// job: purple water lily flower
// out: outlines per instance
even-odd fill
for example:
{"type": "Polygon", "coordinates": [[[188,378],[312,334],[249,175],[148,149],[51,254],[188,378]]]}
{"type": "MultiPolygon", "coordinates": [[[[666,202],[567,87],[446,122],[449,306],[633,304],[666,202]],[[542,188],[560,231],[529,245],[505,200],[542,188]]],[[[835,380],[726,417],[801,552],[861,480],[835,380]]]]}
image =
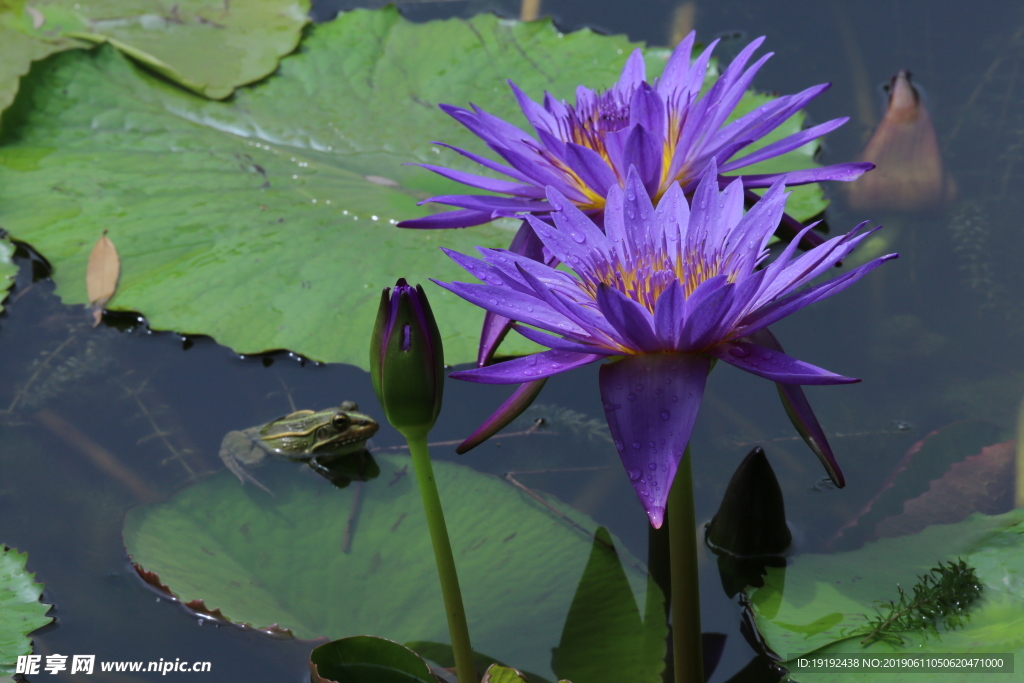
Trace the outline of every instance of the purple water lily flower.
{"type": "MultiPolygon", "coordinates": [[[[669,488],[692,431],[712,361],[718,359],[784,386],[858,382],[786,355],[767,329],[771,324],[815,302],[838,293],[896,254],[883,256],[825,282],[805,287],[848,255],[872,231],[862,232],[863,224],[798,256],[795,239],[767,266],[767,244],[784,211],[787,195],[780,180],[771,186],[760,201],[744,214],[742,181],[733,181],[719,192],[718,170],[713,159],[689,203],[679,182],[670,186],[656,209],[639,171],[630,169],[623,189],[613,185],[608,192],[603,231],[557,189],[549,186],[547,198],[554,211],[553,226],[531,215],[526,218],[546,249],[575,272],[564,272],[507,250],[481,249],[482,261],[448,250],[449,256],[485,284],[436,283],[482,308],[519,321],[513,329],[550,350],[497,364],[451,374],[456,378],[485,383],[519,383],[533,381],[602,359],[615,360],[600,367],[600,389],[611,434],[634,487],[655,528],[661,525],[669,488]]],[[[789,396],[787,407],[816,425],[807,403],[789,396]]]]}
{"type": "MultiPolygon", "coordinates": [[[[726,124],[770,52],[746,67],[764,37],[756,39],[743,49],[704,95],[700,94],[716,39],[691,63],[695,34],[691,33],[673,52],[661,77],[648,84],[643,54],[636,49],[628,59],[618,81],[609,91],[599,92],[580,86],[573,105],[546,94],[542,105],[528,98],[513,82],[508,82],[537,138],[473,105],[472,110],[441,104],[442,109],[482,139],[507,165],[441,143],[472,160],[511,179],[501,180],[428,164],[421,166],[450,179],[494,194],[465,194],[438,196],[424,201],[452,205],[456,210],[398,223],[401,228],[462,228],[525,212],[546,217],[554,210],[546,195],[548,185],[600,224],[610,188],[624,186],[628,169],[635,168],[655,206],[675,182],[690,196],[712,159],[723,174],[733,174],[752,164],[782,155],[820,137],[846,122],[847,118],[833,119],[742,155],[741,150],[762,139],[829,87],[828,83],[776,99],[726,124]]],[[[731,177],[743,178],[743,198],[749,205],[758,199],[752,188],[766,188],[781,179],[790,186],[829,180],[854,180],[873,165],[868,163],[844,163],[831,166],[778,173],[721,176],[723,185],[731,177]]],[[[508,328],[509,320],[489,314],[483,328],[478,364],[486,365],[508,328]]],[[[517,253],[553,264],[525,222],[510,248],[517,253]]],[[[804,227],[785,214],[782,223],[792,235],[804,227]]],[[[821,238],[813,233],[804,233],[805,247],[820,244],[821,238]]]]}

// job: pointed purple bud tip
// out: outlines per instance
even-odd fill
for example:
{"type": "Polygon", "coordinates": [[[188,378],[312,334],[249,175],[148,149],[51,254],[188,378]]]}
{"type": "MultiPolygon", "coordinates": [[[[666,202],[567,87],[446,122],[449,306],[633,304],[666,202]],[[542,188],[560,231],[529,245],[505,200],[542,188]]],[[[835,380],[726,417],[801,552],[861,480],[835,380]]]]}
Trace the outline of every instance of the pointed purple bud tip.
{"type": "Polygon", "coordinates": [[[407,438],[411,435],[425,436],[433,426],[440,411],[444,379],[441,337],[425,293],[420,286],[411,287],[404,278],[398,280],[394,288],[383,290],[371,341],[370,356],[371,375],[375,391],[389,422],[407,438]]]}
{"type": "Polygon", "coordinates": [[[655,505],[648,509],[647,512],[652,527],[656,529],[660,529],[664,521],[665,507],[663,506],[655,505]]]}

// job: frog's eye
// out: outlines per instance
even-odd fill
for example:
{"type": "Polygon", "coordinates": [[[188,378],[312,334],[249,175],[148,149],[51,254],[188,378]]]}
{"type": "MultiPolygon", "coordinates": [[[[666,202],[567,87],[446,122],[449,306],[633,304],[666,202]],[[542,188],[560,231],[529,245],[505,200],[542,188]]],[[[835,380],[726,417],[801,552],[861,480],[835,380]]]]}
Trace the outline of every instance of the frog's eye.
{"type": "Polygon", "coordinates": [[[333,416],[332,420],[332,424],[334,428],[340,431],[343,431],[349,428],[351,421],[348,415],[343,413],[338,413],[333,416]]]}

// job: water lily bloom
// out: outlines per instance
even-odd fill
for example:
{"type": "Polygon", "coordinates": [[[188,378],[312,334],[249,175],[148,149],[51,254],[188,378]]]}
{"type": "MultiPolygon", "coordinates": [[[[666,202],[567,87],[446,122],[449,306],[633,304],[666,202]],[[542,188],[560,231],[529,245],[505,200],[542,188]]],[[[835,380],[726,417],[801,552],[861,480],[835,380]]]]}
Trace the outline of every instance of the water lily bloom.
{"type": "Polygon", "coordinates": [[[389,287],[383,290],[371,341],[370,356],[371,377],[375,391],[389,422],[404,436],[425,436],[435,424],[442,402],[444,374],[443,350],[440,335],[428,301],[421,286],[411,287],[403,278],[398,280],[393,290],[389,287]]]}
{"type": "MultiPolygon", "coordinates": [[[[649,84],[643,55],[639,49],[630,55],[616,84],[603,93],[579,86],[574,105],[546,94],[542,105],[528,98],[513,82],[508,82],[526,118],[536,132],[536,137],[475,106],[470,110],[443,104],[441,108],[479,137],[507,163],[500,163],[461,149],[441,144],[509,179],[497,179],[428,164],[422,166],[445,177],[492,194],[464,194],[437,196],[424,201],[450,205],[458,209],[398,223],[401,228],[461,228],[485,223],[497,217],[517,216],[524,212],[543,217],[555,210],[547,198],[548,185],[600,225],[610,189],[624,187],[628,169],[635,168],[649,197],[656,206],[669,188],[678,183],[689,196],[712,160],[716,162],[724,184],[731,176],[743,178],[743,198],[749,205],[758,199],[752,188],[766,188],[781,179],[789,186],[829,180],[854,180],[873,165],[869,163],[850,163],[778,173],[734,175],[748,166],[785,154],[822,136],[846,122],[847,118],[835,119],[788,136],[752,152],[742,153],[747,147],[765,137],[830,86],[824,83],[771,101],[726,124],[770,53],[747,65],[764,38],[754,40],[740,52],[702,97],[701,92],[716,39],[691,63],[695,34],[691,32],[672,53],[660,78],[649,84]]],[[[508,321],[489,315],[483,329],[478,365],[485,365],[507,330],[508,321]]],[[[548,263],[532,230],[524,223],[510,249],[548,263]]],[[[782,221],[793,235],[803,227],[786,215],[782,221]]],[[[816,234],[804,232],[806,247],[822,241],[816,234]]]]}
{"type": "MultiPolygon", "coordinates": [[[[692,431],[709,371],[715,358],[783,385],[834,384],[857,382],[784,354],[767,327],[810,304],[838,293],[896,254],[886,255],[820,284],[810,284],[848,255],[868,234],[861,225],[797,256],[795,239],[767,266],[768,243],[784,211],[787,194],[781,180],[772,185],[760,201],[744,214],[743,182],[735,179],[720,191],[718,170],[713,159],[689,203],[679,182],[669,187],[656,209],[639,170],[629,169],[624,189],[612,185],[608,193],[603,231],[555,187],[548,187],[553,226],[531,215],[526,218],[546,249],[574,272],[565,272],[506,250],[480,248],[481,260],[450,251],[448,255],[484,284],[437,283],[459,296],[491,312],[520,321],[513,329],[550,350],[493,365],[455,373],[454,378],[486,383],[519,383],[537,380],[602,359],[614,361],[601,366],[599,385],[611,434],[634,487],[655,528],[662,523],[668,491],[692,431]]],[[[806,402],[791,401],[786,409],[810,413],[806,402]]]]}

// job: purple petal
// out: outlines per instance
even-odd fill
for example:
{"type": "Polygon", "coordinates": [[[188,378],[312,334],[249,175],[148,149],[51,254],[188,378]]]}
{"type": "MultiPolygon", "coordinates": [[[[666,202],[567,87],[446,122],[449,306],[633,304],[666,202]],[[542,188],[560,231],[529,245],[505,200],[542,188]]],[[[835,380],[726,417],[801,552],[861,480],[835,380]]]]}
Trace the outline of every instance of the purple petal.
{"type": "MultiPolygon", "coordinates": [[[[656,211],[657,218],[655,224],[660,234],[655,236],[656,240],[664,239],[667,245],[672,245],[674,241],[681,240],[689,222],[690,208],[683,191],[678,183],[672,183],[659,202],[656,211]]],[[[670,254],[675,248],[669,248],[670,254]]]]}
{"type": "Polygon", "coordinates": [[[507,82],[514,94],[520,107],[528,121],[539,134],[542,130],[548,132],[555,131],[558,127],[558,123],[554,117],[542,106],[530,98],[512,81],[508,80],[507,82]]]}
{"type": "Polygon", "coordinates": [[[646,75],[645,62],[641,50],[638,48],[633,51],[624,66],[619,79],[613,88],[619,92],[627,95],[646,80],[646,75]]]}
{"type": "Polygon", "coordinates": [[[432,143],[450,149],[467,158],[485,167],[521,181],[524,183],[533,183],[531,178],[512,167],[506,166],[482,156],[453,146],[442,142],[434,142],[432,143]]]}
{"type": "Polygon", "coordinates": [[[666,109],[661,97],[655,89],[644,82],[635,90],[631,99],[629,110],[629,126],[641,125],[660,143],[658,148],[662,147],[666,132],[666,109]]]}
{"type": "Polygon", "coordinates": [[[603,157],[593,150],[574,143],[566,143],[564,161],[570,168],[587,186],[602,196],[606,195],[610,187],[619,184],[615,174],[603,157]]]}
{"type": "Polygon", "coordinates": [[[651,314],[634,301],[628,298],[616,289],[602,283],[597,289],[597,304],[604,316],[617,332],[619,338],[625,342],[624,346],[634,350],[650,353],[662,350],[659,341],[652,328],[651,314]]]}
{"type": "Polygon", "coordinates": [[[620,351],[609,349],[602,349],[590,344],[584,344],[540,331],[523,325],[516,324],[512,327],[517,332],[529,340],[552,349],[578,353],[606,355],[618,355],[620,351]]]}
{"type": "Polygon", "coordinates": [[[584,330],[568,320],[561,314],[552,309],[548,304],[538,297],[520,293],[503,287],[486,284],[470,284],[458,282],[449,283],[432,280],[441,287],[486,310],[545,329],[560,332],[568,325],[568,332],[582,334],[584,330]]]}
{"type": "Polygon", "coordinates": [[[623,464],[634,488],[654,528],[660,528],[670,487],[690,437],[700,405],[711,361],[703,355],[674,353],[627,356],[618,361],[601,365],[599,378],[602,400],[610,431],[623,464]]]}
{"type": "Polygon", "coordinates": [[[542,379],[521,384],[505,402],[467,438],[455,449],[457,454],[463,454],[481,444],[512,422],[530,406],[540,392],[547,380],[542,379]]]}
{"type": "Polygon", "coordinates": [[[625,263],[628,255],[631,251],[631,243],[630,232],[627,228],[625,222],[624,195],[621,187],[614,185],[608,191],[604,215],[604,223],[605,233],[611,243],[616,255],[616,260],[620,263],[625,263]]]}
{"type": "Polygon", "coordinates": [[[648,189],[645,187],[643,177],[635,167],[630,167],[625,186],[624,218],[629,241],[633,254],[645,253],[651,249],[651,242],[660,233],[656,227],[656,213],[650,198],[648,189]]]}
{"type": "Polygon", "coordinates": [[[512,327],[512,321],[508,317],[486,310],[479,343],[477,363],[478,367],[484,367],[492,361],[494,354],[512,327]]]}
{"type": "Polygon", "coordinates": [[[729,161],[720,168],[720,173],[726,173],[741,167],[750,165],[779,156],[802,146],[807,143],[825,135],[848,121],[848,117],[842,117],[801,131],[759,149],[742,158],[729,161]]]}
{"type": "Polygon", "coordinates": [[[691,254],[704,254],[708,233],[714,227],[710,222],[710,216],[715,210],[718,198],[717,164],[712,157],[692,197],[689,222],[686,233],[686,242],[684,246],[684,253],[691,254]]]}
{"type": "Polygon", "coordinates": [[[529,220],[533,229],[544,245],[559,262],[565,263],[575,270],[592,274],[597,266],[594,252],[585,245],[578,244],[566,233],[547,224],[529,215],[525,218],[529,220]]]}
{"type": "Polygon", "coordinates": [[[556,350],[552,350],[480,368],[450,373],[452,378],[480,383],[497,384],[524,383],[548,377],[587,364],[605,357],[601,355],[573,353],[556,350]]]}
{"type": "Polygon", "coordinates": [[[658,92],[666,99],[676,92],[683,90],[690,67],[690,59],[695,39],[695,31],[691,31],[676,47],[667,62],[664,70],[656,85],[658,92]]]}
{"type": "Polygon", "coordinates": [[[726,283],[699,300],[694,301],[695,297],[691,297],[692,304],[688,300],[687,311],[682,330],[680,334],[681,344],[680,348],[689,351],[701,350],[719,340],[718,329],[724,315],[732,306],[735,285],[731,283],[726,283]]]}
{"type": "Polygon", "coordinates": [[[680,348],[681,324],[685,317],[686,303],[685,293],[680,282],[675,279],[658,299],[655,307],[654,318],[655,333],[662,348],[675,350],[680,348]]]}
{"type": "Polygon", "coordinates": [[[764,328],[806,306],[843,291],[866,274],[886,261],[899,257],[896,253],[878,258],[828,282],[780,299],[751,313],[737,328],[739,335],[747,335],[764,328]]]}
{"type": "Polygon", "coordinates": [[[444,167],[426,164],[412,164],[429,170],[457,182],[488,191],[540,199],[544,196],[543,190],[532,184],[524,184],[482,176],[444,167]]]}
{"type": "Polygon", "coordinates": [[[477,211],[508,211],[512,212],[519,211],[551,211],[551,207],[545,202],[531,199],[482,195],[441,195],[420,202],[421,205],[427,203],[441,203],[477,211]]]}
{"type": "Polygon", "coordinates": [[[839,375],[791,357],[779,351],[769,349],[751,342],[738,340],[719,344],[708,350],[710,354],[747,372],[778,382],[790,384],[824,385],[854,383],[861,380],[839,375]]]}
{"type": "Polygon", "coordinates": [[[457,210],[434,214],[420,218],[404,220],[398,223],[396,227],[418,229],[442,229],[470,227],[490,222],[493,218],[493,211],[457,210]]]}
{"type": "MultiPolygon", "coordinates": [[[[560,232],[567,234],[578,246],[576,250],[588,252],[590,258],[596,263],[605,263],[611,258],[612,246],[604,232],[588,217],[573,204],[553,188],[549,188],[547,197],[549,204],[557,211],[551,216],[560,232]]],[[[570,262],[570,267],[575,267],[576,263],[570,262]]]]}
{"type": "Polygon", "coordinates": [[[635,168],[639,174],[648,195],[655,195],[660,185],[663,154],[663,138],[659,138],[642,126],[634,126],[625,141],[622,154],[622,168],[627,169],[635,168]]]}
{"type": "MultiPolygon", "coordinates": [[[[788,416],[802,438],[817,456],[838,488],[845,487],[845,479],[832,451],[825,435],[800,385],[776,383],[780,398],[788,416]]],[[[751,336],[750,340],[772,350],[783,352],[781,345],[769,329],[765,328],[751,336]]]]}
{"type": "Polygon", "coordinates": [[[833,180],[838,181],[852,181],[859,177],[865,172],[874,168],[874,164],[867,163],[849,162],[824,167],[779,173],[767,174],[755,174],[734,176],[742,179],[745,187],[752,188],[767,187],[781,180],[788,186],[792,186],[833,180]]]}
{"type": "Polygon", "coordinates": [[[502,147],[512,141],[533,141],[532,136],[520,129],[475,107],[472,111],[449,105],[441,104],[440,108],[493,148],[502,147]]]}

